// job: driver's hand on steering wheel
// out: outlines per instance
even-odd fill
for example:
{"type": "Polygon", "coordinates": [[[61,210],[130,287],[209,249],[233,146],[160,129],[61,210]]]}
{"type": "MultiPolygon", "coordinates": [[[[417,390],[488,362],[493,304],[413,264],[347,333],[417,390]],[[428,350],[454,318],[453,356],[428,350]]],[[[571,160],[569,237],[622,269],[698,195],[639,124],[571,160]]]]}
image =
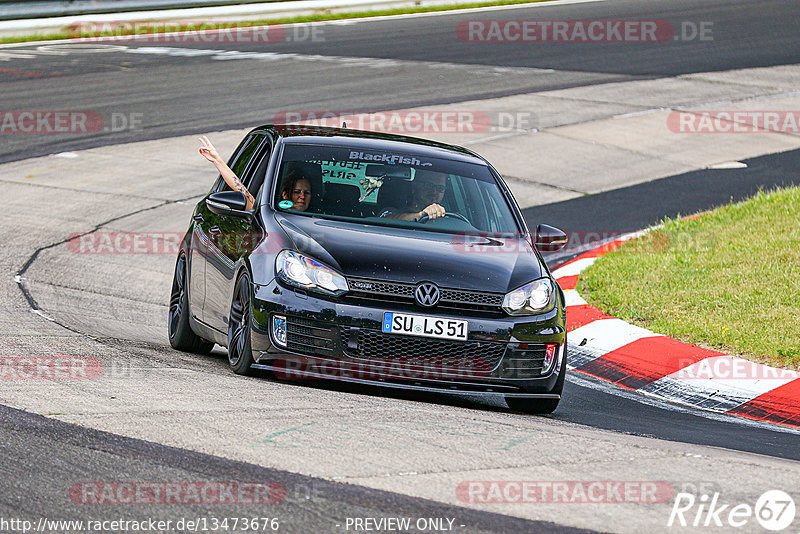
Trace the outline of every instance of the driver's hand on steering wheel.
{"type": "Polygon", "coordinates": [[[431,220],[444,216],[446,212],[445,208],[438,204],[435,203],[428,206],[418,213],[417,220],[421,218],[426,215],[431,220]]]}

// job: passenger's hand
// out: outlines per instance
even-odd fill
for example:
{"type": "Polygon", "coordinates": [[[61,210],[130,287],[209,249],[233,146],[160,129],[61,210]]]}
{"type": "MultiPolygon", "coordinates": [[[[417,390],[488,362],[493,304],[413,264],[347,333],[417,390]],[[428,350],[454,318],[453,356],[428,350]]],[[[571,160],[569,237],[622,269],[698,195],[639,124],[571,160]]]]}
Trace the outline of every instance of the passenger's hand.
{"type": "Polygon", "coordinates": [[[201,147],[199,149],[200,154],[204,156],[208,160],[213,163],[221,161],[219,154],[216,149],[210,141],[205,135],[200,138],[201,143],[201,147]]]}
{"type": "Polygon", "coordinates": [[[423,209],[420,213],[420,217],[426,215],[432,220],[444,216],[446,212],[445,208],[438,204],[435,203],[430,205],[423,209]]]}

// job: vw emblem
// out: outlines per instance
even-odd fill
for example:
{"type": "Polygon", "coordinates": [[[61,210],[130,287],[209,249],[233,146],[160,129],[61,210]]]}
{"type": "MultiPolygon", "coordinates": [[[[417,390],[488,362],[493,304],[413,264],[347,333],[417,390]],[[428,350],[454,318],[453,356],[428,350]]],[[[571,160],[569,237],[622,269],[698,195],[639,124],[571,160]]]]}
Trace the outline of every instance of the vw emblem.
{"type": "Polygon", "coordinates": [[[434,284],[429,282],[424,282],[417,285],[415,292],[415,300],[420,306],[429,307],[433,307],[439,302],[440,294],[438,287],[434,284]]]}

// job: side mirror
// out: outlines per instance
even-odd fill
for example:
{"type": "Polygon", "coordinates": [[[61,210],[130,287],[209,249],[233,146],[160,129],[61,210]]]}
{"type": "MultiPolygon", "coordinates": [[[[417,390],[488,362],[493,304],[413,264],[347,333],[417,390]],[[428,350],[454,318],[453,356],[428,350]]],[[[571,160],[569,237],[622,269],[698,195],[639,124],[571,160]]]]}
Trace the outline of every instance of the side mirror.
{"type": "Polygon", "coordinates": [[[543,224],[538,224],[535,237],[535,244],[538,250],[542,252],[553,252],[561,249],[568,243],[568,237],[563,231],[551,226],[543,224]]]}
{"type": "Polygon", "coordinates": [[[227,215],[245,218],[249,218],[251,215],[246,209],[247,201],[245,195],[239,191],[224,191],[211,194],[205,201],[209,210],[218,215],[227,215]]]}

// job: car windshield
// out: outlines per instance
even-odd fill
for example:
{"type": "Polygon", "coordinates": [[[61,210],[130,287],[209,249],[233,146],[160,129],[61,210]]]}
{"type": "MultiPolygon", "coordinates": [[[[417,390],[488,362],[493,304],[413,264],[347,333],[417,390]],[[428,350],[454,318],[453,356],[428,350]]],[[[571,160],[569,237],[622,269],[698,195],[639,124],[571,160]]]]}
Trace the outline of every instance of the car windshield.
{"type": "Polygon", "coordinates": [[[443,232],[492,232],[508,233],[519,231],[509,206],[489,168],[484,165],[419,155],[350,147],[297,144],[287,144],[284,149],[276,192],[275,204],[280,211],[379,225],[396,226],[443,232]],[[446,215],[433,219],[420,215],[432,203],[442,207],[446,215]]]}

